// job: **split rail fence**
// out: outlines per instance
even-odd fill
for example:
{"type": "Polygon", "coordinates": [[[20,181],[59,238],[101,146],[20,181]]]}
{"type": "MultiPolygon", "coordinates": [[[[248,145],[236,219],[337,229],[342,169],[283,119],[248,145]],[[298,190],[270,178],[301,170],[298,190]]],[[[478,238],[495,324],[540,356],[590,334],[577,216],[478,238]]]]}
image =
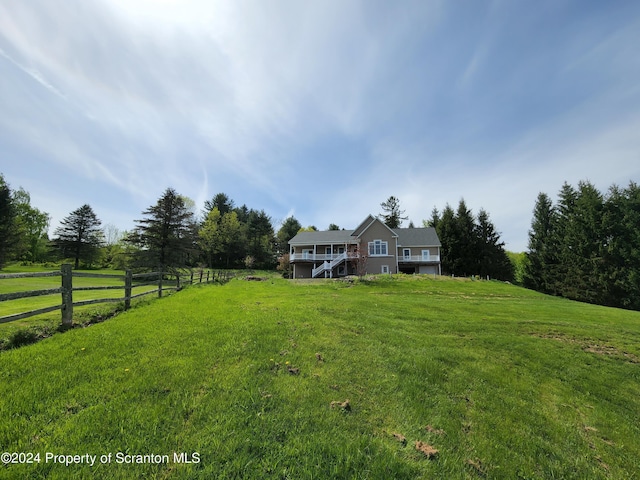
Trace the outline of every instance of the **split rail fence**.
{"type": "Polygon", "coordinates": [[[62,324],[69,327],[72,323],[74,307],[111,302],[124,302],[125,311],[130,308],[132,299],[155,293],[161,298],[165,291],[178,291],[186,284],[218,282],[223,283],[229,280],[232,275],[227,271],[206,271],[201,270],[184,274],[156,272],[133,274],[131,270],[126,270],[125,275],[88,273],[84,272],[73,272],[71,264],[62,264],[60,271],[28,273],[2,274],[0,280],[31,277],[46,277],[61,276],[61,286],[57,288],[16,292],[0,294],[0,302],[44,295],[61,294],[62,303],[57,305],[0,317],[0,323],[5,323],[61,309],[62,324]],[[124,289],[124,297],[118,298],[103,298],[73,302],[73,291],[102,290],[112,290],[114,289],[124,289]],[[124,285],[100,286],[87,286],[73,287],[73,280],[76,277],[105,278],[120,279],[124,281],[124,285]],[[157,288],[133,295],[131,289],[146,286],[157,286],[157,288]],[[133,280],[150,278],[156,280],[139,283],[133,280]],[[168,287],[166,281],[172,283],[168,287]]]}

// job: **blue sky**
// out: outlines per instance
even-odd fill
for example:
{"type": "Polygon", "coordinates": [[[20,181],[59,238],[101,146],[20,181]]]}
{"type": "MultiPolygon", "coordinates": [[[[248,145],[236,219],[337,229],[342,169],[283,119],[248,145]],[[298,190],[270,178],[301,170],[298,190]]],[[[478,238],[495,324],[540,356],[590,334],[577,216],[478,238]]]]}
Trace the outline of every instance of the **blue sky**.
{"type": "Polygon", "coordinates": [[[360,1],[65,0],[0,0],[0,171],[13,188],[21,186],[31,193],[33,205],[52,215],[52,231],[67,214],[88,202],[103,222],[127,231],[169,186],[194,200],[199,210],[215,193],[224,192],[238,204],[267,211],[276,224],[292,213],[303,225],[355,227],[368,213],[381,213],[380,203],[394,194],[418,227],[434,207],[456,206],[462,197],[474,212],[486,209],[510,251],[524,251],[536,196],[541,190],[555,198],[564,181],[590,180],[604,193],[611,185],[640,180],[640,2],[626,1],[360,1]]]}

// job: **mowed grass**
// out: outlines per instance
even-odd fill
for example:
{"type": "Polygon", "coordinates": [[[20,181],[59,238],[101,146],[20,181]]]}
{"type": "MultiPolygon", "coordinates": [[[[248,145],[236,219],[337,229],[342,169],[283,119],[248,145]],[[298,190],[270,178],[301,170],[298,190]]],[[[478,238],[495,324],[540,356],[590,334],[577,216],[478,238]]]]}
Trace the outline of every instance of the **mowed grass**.
{"type": "Polygon", "coordinates": [[[196,286],[86,329],[76,329],[29,346],[0,353],[0,451],[40,453],[41,462],[28,465],[0,465],[0,477],[7,478],[448,478],[636,478],[640,469],[640,314],[552,298],[506,284],[420,277],[381,277],[373,281],[357,283],[331,282],[296,283],[274,278],[260,283],[236,279],[223,286],[196,286]],[[44,461],[46,453],[112,455],[111,462],[67,466],[44,461]],[[116,462],[116,453],[168,455],[169,462],[136,464],[116,462]],[[414,448],[418,440],[439,451],[430,459],[414,448]],[[175,452],[200,460],[190,464],[174,462],[175,452]],[[350,409],[338,406],[348,400],[350,409]]]}
{"type": "MultiPolygon", "coordinates": [[[[122,289],[78,291],[73,293],[73,298],[75,302],[86,300],[109,298],[114,299],[124,297],[124,280],[116,278],[99,278],[73,277],[73,287],[116,286],[122,286],[122,289]]],[[[8,338],[18,330],[23,330],[33,327],[55,329],[61,323],[61,311],[55,311],[6,323],[0,323],[0,341],[8,338]]],[[[61,284],[61,276],[29,277],[22,278],[0,279],[0,294],[36,290],[41,290],[59,288],[61,284]]],[[[61,293],[45,295],[0,302],[0,316],[15,314],[62,304],[61,293]]],[[[77,307],[73,310],[87,317],[99,314],[107,315],[110,311],[114,310],[114,303],[77,307]]],[[[14,273],[60,271],[60,267],[24,266],[17,265],[1,270],[1,274],[14,273]]],[[[95,274],[120,275],[124,276],[125,271],[105,270],[79,270],[79,272],[95,274]]],[[[133,295],[156,289],[154,286],[139,286],[132,289],[133,295]]]]}

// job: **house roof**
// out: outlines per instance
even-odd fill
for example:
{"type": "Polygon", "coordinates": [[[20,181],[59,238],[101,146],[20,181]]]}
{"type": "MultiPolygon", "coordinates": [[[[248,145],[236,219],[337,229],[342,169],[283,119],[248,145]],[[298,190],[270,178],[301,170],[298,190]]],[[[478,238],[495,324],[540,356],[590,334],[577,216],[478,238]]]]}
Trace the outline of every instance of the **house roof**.
{"type": "Polygon", "coordinates": [[[302,231],[295,235],[289,242],[289,244],[294,245],[326,244],[339,243],[349,243],[355,240],[355,238],[352,234],[353,230],[330,230],[328,231],[302,231]]]}
{"type": "Polygon", "coordinates": [[[354,236],[359,237],[370,227],[376,222],[380,223],[383,227],[387,228],[394,237],[398,235],[391,229],[380,219],[370,214],[352,233],[354,236]]]}
{"type": "MultiPolygon", "coordinates": [[[[357,237],[361,235],[377,219],[370,214],[355,230],[304,231],[297,234],[289,241],[289,245],[337,244],[354,243],[357,237]]],[[[398,246],[408,247],[413,246],[442,246],[434,228],[429,227],[427,228],[406,228],[388,229],[397,237],[398,246]]]]}
{"type": "Polygon", "coordinates": [[[398,236],[398,245],[403,247],[416,246],[441,246],[440,242],[435,229],[431,227],[424,228],[404,228],[392,229],[398,236]]]}

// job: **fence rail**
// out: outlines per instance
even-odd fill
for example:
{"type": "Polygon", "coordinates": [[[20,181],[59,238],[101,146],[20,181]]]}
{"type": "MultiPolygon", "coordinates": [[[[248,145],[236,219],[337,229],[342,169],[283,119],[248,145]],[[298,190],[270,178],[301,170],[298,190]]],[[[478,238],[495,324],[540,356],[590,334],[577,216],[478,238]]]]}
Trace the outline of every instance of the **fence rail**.
{"type": "MultiPolygon", "coordinates": [[[[111,274],[102,274],[82,272],[73,272],[70,264],[63,264],[60,271],[52,272],[19,273],[11,274],[0,274],[0,280],[8,279],[61,276],[61,287],[48,289],[14,292],[0,295],[0,302],[43,295],[61,294],[62,300],[61,304],[0,317],[0,324],[14,321],[57,310],[61,310],[62,324],[68,326],[72,325],[73,307],[85,306],[93,304],[115,302],[124,302],[125,311],[129,309],[132,299],[155,293],[162,297],[163,292],[180,290],[184,285],[196,283],[193,270],[188,274],[184,274],[168,272],[153,272],[133,274],[131,270],[126,270],[125,275],[111,274]],[[120,298],[103,298],[73,302],[73,291],[96,291],[98,290],[124,290],[124,296],[120,298]],[[73,286],[73,277],[82,278],[104,278],[119,279],[124,281],[124,285],[100,286],[73,286]],[[145,286],[158,286],[155,289],[132,295],[132,289],[145,286]],[[134,284],[134,279],[150,278],[156,277],[156,281],[134,284]],[[175,286],[166,286],[162,281],[167,277],[173,277],[175,284],[175,286]]],[[[197,283],[226,282],[233,276],[229,271],[208,271],[199,270],[197,274],[197,283]]]]}

